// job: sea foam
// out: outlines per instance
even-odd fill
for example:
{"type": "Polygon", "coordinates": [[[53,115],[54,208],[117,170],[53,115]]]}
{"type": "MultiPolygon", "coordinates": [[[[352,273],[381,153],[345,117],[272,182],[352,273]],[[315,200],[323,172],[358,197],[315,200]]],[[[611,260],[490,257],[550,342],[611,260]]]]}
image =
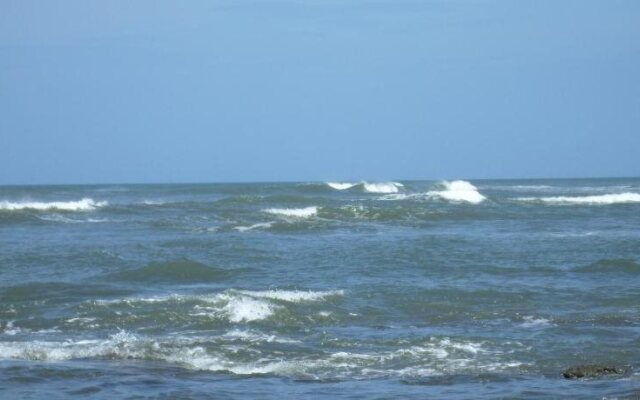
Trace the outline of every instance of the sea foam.
{"type": "Polygon", "coordinates": [[[550,204],[567,205],[604,205],[630,203],[636,203],[640,202],[640,193],[624,192],[626,193],[612,194],[581,196],[566,196],[544,197],[525,197],[515,198],[519,201],[530,202],[541,202],[550,204]]]}
{"type": "Polygon", "coordinates": [[[363,187],[365,192],[372,193],[378,193],[382,194],[397,193],[404,185],[400,183],[396,182],[385,182],[373,183],[363,182],[363,187]]]}
{"type": "Polygon", "coordinates": [[[248,226],[237,226],[232,229],[239,231],[240,232],[244,232],[259,229],[267,229],[271,228],[274,223],[275,222],[268,222],[264,223],[258,223],[248,226]]]}
{"type": "Polygon", "coordinates": [[[323,300],[328,297],[345,295],[343,290],[321,291],[299,291],[277,290],[253,291],[239,290],[238,293],[253,297],[270,299],[296,303],[308,301],[316,301],[323,300]]]}
{"type": "Polygon", "coordinates": [[[326,184],[330,187],[337,190],[346,190],[358,185],[358,183],[338,182],[327,182],[326,184]]]}
{"type": "Polygon", "coordinates": [[[99,207],[103,207],[109,204],[105,201],[99,201],[97,202],[90,198],[84,198],[77,201],[39,202],[31,202],[27,201],[23,202],[18,202],[0,201],[0,210],[14,211],[21,210],[34,210],[43,211],[50,210],[73,211],[92,211],[99,207]]]}
{"type": "Polygon", "coordinates": [[[383,194],[398,193],[400,189],[404,186],[402,183],[396,182],[370,182],[362,181],[360,182],[326,182],[327,185],[333,189],[342,191],[343,190],[347,190],[356,187],[367,193],[374,193],[383,194]]]}
{"type": "Polygon", "coordinates": [[[265,212],[270,214],[286,216],[287,217],[304,218],[308,218],[316,215],[318,211],[318,207],[314,206],[303,208],[273,208],[262,210],[265,212]]]}
{"type": "Polygon", "coordinates": [[[478,192],[477,188],[469,182],[461,180],[457,180],[455,181],[445,181],[440,183],[442,190],[434,190],[426,193],[428,197],[435,197],[444,199],[453,202],[466,202],[474,204],[480,203],[486,199],[485,196],[478,192]]]}

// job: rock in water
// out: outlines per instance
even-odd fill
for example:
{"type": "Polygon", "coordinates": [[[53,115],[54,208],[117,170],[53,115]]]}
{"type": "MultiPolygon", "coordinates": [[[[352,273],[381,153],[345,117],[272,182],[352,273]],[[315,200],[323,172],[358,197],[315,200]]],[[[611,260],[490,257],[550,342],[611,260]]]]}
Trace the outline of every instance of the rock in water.
{"type": "Polygon", "coordinates": [[[563,372],[563,376],[567,379],[588,378],[594,378],[601,377],[607,375],[616,375],[623,374],[626,372],[624,368],[620,367],[603,365],[578,365],[567,369],[563,372]]]}

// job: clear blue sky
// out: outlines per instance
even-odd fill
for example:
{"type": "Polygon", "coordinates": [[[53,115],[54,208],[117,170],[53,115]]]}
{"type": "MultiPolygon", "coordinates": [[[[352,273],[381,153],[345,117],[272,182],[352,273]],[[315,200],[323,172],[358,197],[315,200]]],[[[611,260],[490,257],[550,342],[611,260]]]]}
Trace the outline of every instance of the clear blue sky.
{"type": "Polygon", "coordinates": [[[564,1],[399,0],[159,1],[55,1],[1,0],[0,5],[0,184],[46,183],[274,181],[282,180],[397,179],[607,176],[640,176],[640,0],[564,1]]]}

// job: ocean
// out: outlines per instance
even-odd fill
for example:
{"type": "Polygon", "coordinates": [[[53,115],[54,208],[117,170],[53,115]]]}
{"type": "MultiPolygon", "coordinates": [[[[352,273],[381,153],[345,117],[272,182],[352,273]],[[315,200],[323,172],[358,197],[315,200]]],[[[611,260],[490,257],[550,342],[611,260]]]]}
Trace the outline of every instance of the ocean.
{"type": "Polygon", "coordinates": [[[285,398],[348,399],[639,398],[640,387],[640,179],[583,179],[575,180],[509,180],[215,184],[23,186],[0,186],[0,399],[141,398],[281,399],[285,398]],[[569,380],[561,372],[578,364],[603,364],[623,367],[626,373],[598,378],[569,380]]]}

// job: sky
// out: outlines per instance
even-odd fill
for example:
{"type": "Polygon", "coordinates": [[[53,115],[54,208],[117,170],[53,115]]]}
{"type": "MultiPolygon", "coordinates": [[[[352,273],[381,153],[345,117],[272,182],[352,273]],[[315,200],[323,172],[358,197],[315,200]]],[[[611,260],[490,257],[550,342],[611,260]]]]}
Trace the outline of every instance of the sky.
{"type": "Polygon", "coordinates": [[[634,0],[503,0],[309,0],[249,1],[73,0],[61,1],[2,0],[0,4],[0,184],[288,181],[376,179],[418,179],[640,176],[640,1],[634,0]]]}

